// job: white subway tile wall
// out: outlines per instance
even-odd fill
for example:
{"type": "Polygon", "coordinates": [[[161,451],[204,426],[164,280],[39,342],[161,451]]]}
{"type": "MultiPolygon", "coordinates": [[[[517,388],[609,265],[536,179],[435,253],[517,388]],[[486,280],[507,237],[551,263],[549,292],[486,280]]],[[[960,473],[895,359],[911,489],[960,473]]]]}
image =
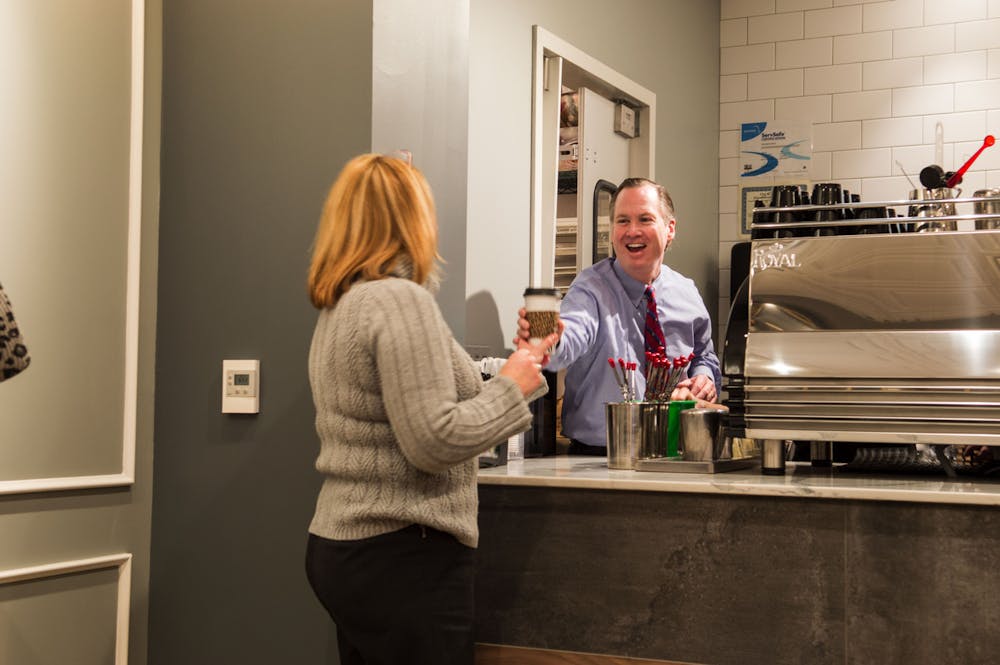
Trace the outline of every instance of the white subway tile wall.
{"type": "Polygon", "coordinates": [[[986,0],[950,0],[946,2],[925,2],[924,9],[924,24],[929,25],[972,21],[986,19],[988,16],[986,0]]]}
{"type": "MultiPolygon", "coordinates": [[[[898,163],[903,165],[903,170],[914,179],[915,183],[919,185],[918,179],[920,171],[923,167],[934,163],[934,147],[932,143],[923,145],[897,146],[892,148],[893,157],[891,173],[901,173],[898,163]]],[[[947,150],[953,150],[953,144],[949,144],[945,149],[946,155],[949,156],[954,153],[947,150]]],[[[906,198],[907,192],[902,190],[896,198],[906,198]]],[[[950,170],[950,166],[945,168],[950,170]]]]}
{"type": "Polygon", "coordinates": [[[816,96],[780,98],[775,101],[775,120],[822,123],[831,121],[830,108],[830,95],[820,95],[816,96]]]}
{"type": "Polygon", "coordinates": [[[924,58],[924,84],[931,84],[981,80],[987,78],[988,65],[987,50],[958,53],[952,53],[934,56],[928,56],[924,58]]]}
{"type": "Polygon", "coordinates": [[[778,68],[819,66],[832,64],[832,38],[827,36],[822,38],[808,39],[775,43],[775,61],[778,68]]]}
{"type": "Polygon", "coordinates": [[[744,102],[724,103],[720,104],[720,128],[728,128],[739,129],[740,123],[752,118],[760,120],[774,120],[774,100],[760,100],[744,102]]]}
{"type": "Polygon", "coordinates": [[[742,19],[726,20],[721,21],[720,36],[720,46],[724,48],[726,47],[744,45],[747,43],[747,19],[743,18],[742,19]]]}
{"type": "Polygon", "coordinates": [[[739,132],[735,130],[730,131],[724,131],[720,132],[720,158],[738,157],[739,153],[739,132]]]}
{"type": "Polygon", "coordinates": [[[878,61],[892,57],[892,32],[878,32],[858,35],[842,35],[834,38],[834,45],[833,62],[837,64],[852,62],[878,61]]]}
{"type": "Polygon", "coordinates": [[[719,205],[720,215],[727,213],[737,213],[737,186],[720,186],[719,205]]]}
{"type": "Polygon", "coordinates": [[[804,83],[804,94],[808,95],[813,94],[847,92],[861,89],[862,75],[862,63],[849,63],[828,66],[807,68],[805,72],[804,83]]]}
{"type": "Polygon", "coordinates": [[[803,69],[778,70],[765,72],[757,72],[748,74],[747,98],[753,100],[783,97],[800,97],[803,93],[803,69]]]}
{"type": "Polygon", "coordinates": [[[892,60],[881,60],[861,63],[863,67],[862,80],[864,90],[876,90],[896,87],[917,86],[923,84],[924,58],[915,57],[906,59],[892,60]]]}
{"type": "Polygon", "coordinates": [[[868,150],[838,151],[833,153],[832,175],[834,180],[839,181],[854,177],[876,177],[891,171],[892,155],[890,148],[878,148],[868,150]]]}
{"type": "Polygon", "coordinates": [[[766,44],[721,48],[720,74],[724,75],[760,71],[774,70],[775,58],[775,44],[769,43],[766,44]]]}
{"type": "Polygon", "coordinates": [[[862,32],[873,32],[883,30],[895,30],[923,25],[923,14],[924,0],[892,0],[863,6],[863,17],[862,32]]]}
{"type": "Polygon", "coordinates": [[[837,181],[841,184],[843,189],[847,191],[856,193],[860,191],[863,181],[860,179],[850,179],[844,178],[837,181]]]}
{"type": "Polygon", "coordinates": [[[892,90],[874,90],[864,92],[842,93],[833,96],[833,108],[832,117],[834,121],[860,120],[891,116],[892,90]]]}
{"type": "Polygon", "coordinates": [[[971,22],[956,25],[957,42],[960,46],[960,50],[974,50],[994,48],[1000,48],[1000,20],[990,20],[979,22],[971,22]]]}
{"type": "Polygon", "coordinates": [[[721,0],[721,17],[723,20],[728,19],[774,13],[775,7],[775,0],[721,0]]]}
{"type": "Polygon", "coordinates": [[[884,201],[897,200],[905,197],[905,193],[901,197],[900,192],[905,192],[919,186],[918,174],[909,174],[909,178],[902,175],[895,177],[868,178],[863,180],[860,193],[863,201],[884,201]],[[909,183],[912,178],[913,184],[909,183]]]}
{"type": "MultiPolygon", "coordinates": [[[[716,337],[721,349],[729,312],[730,252],[734,243],[744,240],[739,219],[739,130],[741,122],[782,121],[813,124],[812,182],[834,181],[868,201],[903,200],[919,182],[920,169],[935,162],[935,135],[940,124],[942,137],[941,168],[955,171],[982,146],[986,134],[1000,135],[1000,0],[722,0],[720,34],[719,330],[716,337]]],[[[1000,187],[1000,146],[984,150],[965,175],[961,186],[966,195],[984,187],[1000,187]]]]}
{"type": "Polygon", "coordinates": [[[786,12],[798,10],[817,9],[831,7],[833,3],[829,0],[777,0],[776,9],[777,12],[786,12]]]}
{"type": "Polygon", "coordinates": [[[771,42],[784,41],[803,38],[803,14],[798,12],[751,17],[748,21],[747,39],[749,43],[754,44],[765,42],[771,42]]]}
{"type": "Polygon", "coordinates": [[[923,144],[923,123],[921,117],[905,117],[907,118],[873,119],[862,121],[862,144],[864,148],[889,147],[923,144]]]}
{"type": "Polygon", "coordinates": [[[994,79],[974,82],[955,83],[955,111],[988,110],[1000,107],[1000,79],[994,79]]]}
{"type": "Polygon", "coordinates": [[[848,150],[862,148],[863,128],[862,122],[857,121],[850,122],[813,124],[813,149],[819,151],[848,150]]]}
{"type": "Polygon", "coordinates": [[[988,111],[987,112],[987,126],[993,128],[997,127],[1000,123],[1000,109],[993,109],[988,111]]]}
{"type": "Polygon", "coordinates": [[[950,85],[938,85],[934,86],[921,86],[905,88],[896,88],[892,90],[892,116],[922,115],[953,112],[955,108],[955,88],[950,85]]]}
{"type": "Polygon", "coordinates": [[[730,237],[736,237],[740,229],[739,214],[732,213],[726,215],[720,216],[720,222],[727,232],[730,237]]]}
{"type": "Polygon", "coordinates": [[[922,117],[923,127],[923,143],[933,143],[935,140],[937,123],[941,124],[943,136],[950,141],[962,141],[981,140],[987,133],[987,113],[983,111],[968,112],[926,116],[922,117]]]}
{"type": "Polygon", "coordinates": [[[734,186],[738,185],[738,157],[731,157],[733,158],[720,159],[719,174],[719,178],[720,186],[734,186]]]}
{"type": "Polygon", "coordinates": [[[832,152],[814,152],[810,170],[811,179],[815,182],[823,182],[830,181],[831,177],[831,158],[832,152]]]}
{"type": "MultiPolygon", "coordinates": [[[[988,52],[988,69],[987,78],[995,78],[1000,76],[1000,49],[990,49],[988,52]]],[[[1000,0],[996,1],[1000,2],[1000,0]]]]}
{"type": "Polygon", "coordinates": [[[859,5],[805,12],[805,38],[840,35],[855,34],[861,31],[862,9],[859,5]]]}
{"type": "Polygon", "coordinates": [[[907,29],[893,31],[893,57],[900,58],[947,53],[953,52],[955,48],[955,25],[945,25],[907,29]]]}
{"type": "Polygon", "coordinates": [[[745,101],[747,98],[747,74],[735,74],[735,75],[720,76],[720,102],[724,103],[728,102],[745,101]]]}

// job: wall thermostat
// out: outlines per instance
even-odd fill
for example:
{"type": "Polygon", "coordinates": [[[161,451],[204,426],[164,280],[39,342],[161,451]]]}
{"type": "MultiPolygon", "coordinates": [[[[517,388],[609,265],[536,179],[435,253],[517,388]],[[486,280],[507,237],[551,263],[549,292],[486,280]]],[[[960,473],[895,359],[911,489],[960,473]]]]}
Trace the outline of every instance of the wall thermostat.
{"type": "Polygon", "coordinates": [[[222,398],[222,413],[259,413],[259,360],[223,360],[222,398]]]}
{"type": "Polygon", "coordinates": [[[626,138],[635,138],[638,134],[635,110],[623,103],[619,103],[615,105],[614,118],[614,132],[626,138]]]}

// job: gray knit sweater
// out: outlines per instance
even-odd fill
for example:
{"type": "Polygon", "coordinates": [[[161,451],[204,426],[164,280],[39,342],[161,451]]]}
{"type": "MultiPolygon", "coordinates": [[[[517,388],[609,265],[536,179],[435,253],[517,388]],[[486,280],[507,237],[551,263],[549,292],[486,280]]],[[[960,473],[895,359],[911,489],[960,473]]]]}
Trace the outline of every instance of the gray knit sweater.
{"type": "Polygon", "coordinates": [[[309,532],[333,540],[361,539],[420,524],[453,534],[461,543],[474,548],[478,543],[477,454],[529,427],[532,419],[526,401],[515,382],[502,376],[484,383],[470,358],[452,336],[430,291],[409,279],[391,278],[354,284],[335,306],[320,312],[310,349],[309,370],[321,448],[315,467],[325,476],[309,532]]]}

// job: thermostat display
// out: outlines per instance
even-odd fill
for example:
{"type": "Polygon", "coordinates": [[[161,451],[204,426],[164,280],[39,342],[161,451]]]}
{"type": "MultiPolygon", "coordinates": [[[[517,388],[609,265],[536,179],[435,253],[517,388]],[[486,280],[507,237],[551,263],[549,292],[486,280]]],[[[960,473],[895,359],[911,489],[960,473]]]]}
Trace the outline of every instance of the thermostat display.
{"type": "Polygon", "coordinates": [[[259,360],[223,360],[222,413],[259,413],[259,360]]]}

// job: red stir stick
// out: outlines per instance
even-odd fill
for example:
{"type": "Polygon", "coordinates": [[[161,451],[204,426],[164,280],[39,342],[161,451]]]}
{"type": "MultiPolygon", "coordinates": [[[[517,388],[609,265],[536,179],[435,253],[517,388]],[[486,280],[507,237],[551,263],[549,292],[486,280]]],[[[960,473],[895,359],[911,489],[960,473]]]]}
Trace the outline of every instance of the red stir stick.
{"type": "Polygon", "coordinates": [[[987,135],[984,139],[983,144],[963,165],[958,171],[947,180],[946,187],[951,188],[962,179],[962,177],[971,165],[986,148],[994,145],[995,139],[993,135],[987,135]]]}

